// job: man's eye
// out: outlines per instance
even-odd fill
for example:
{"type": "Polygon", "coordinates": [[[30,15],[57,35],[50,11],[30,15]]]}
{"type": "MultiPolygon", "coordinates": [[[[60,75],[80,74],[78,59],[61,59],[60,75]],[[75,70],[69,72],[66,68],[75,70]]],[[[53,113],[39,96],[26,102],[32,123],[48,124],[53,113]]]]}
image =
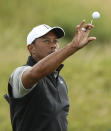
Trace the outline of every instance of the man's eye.
{"type": "Polygon", "coordinates": [[[58,43],[58,40],[54,40],[54,43],[58,43]]]}
{"type": "Polygon", "coordinates": [[[50,43],[50,41],[48,40],[44,40],[45,43],[50,43]]]}

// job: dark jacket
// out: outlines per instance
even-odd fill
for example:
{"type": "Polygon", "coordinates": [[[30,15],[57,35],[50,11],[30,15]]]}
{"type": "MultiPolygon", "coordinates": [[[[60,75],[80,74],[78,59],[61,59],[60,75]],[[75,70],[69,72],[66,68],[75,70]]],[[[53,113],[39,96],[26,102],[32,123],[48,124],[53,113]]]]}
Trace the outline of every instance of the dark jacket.
{"type": "MultiPolygon", "coordinates": [[[[23,97],[21,98],[13,98],[12,89],[11,85],[8,83],[9,102],[10,106],[10,110],[11,120],[13,131],[67,131],[67,116],[69,109],[69,103],[67,93],[67,88],[65,82],[61,76],[59,74],[60,69],[61,71],[62,66],[62,65],[57,69],[56,74],[57,72],[57,76],[55,79],[54,72],[40,80],[34,89],[29,93],[23,97]]],[[[35,61],[31,56],[28,58],[27,65],[32,66],[37,63],[35,61]]]]}

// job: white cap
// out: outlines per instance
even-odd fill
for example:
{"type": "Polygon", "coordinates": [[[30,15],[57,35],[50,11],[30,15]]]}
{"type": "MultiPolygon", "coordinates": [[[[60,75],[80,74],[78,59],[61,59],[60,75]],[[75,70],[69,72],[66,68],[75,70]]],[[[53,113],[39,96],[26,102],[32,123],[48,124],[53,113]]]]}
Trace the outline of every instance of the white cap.
{"type": "Polygon", "coordinates": [[[56,26],[58,27],[51,27],[45,24],[43,24],[38,26],[37,26],[32,29],[29,33],[27,37],[27,45],[33,44],[32,43],[33,41],[38,38],[41,37],[51,31],[54,31],[55,35],[56,33],[57,38],[60,38],[64,36],[65,34],[64,30],[60,27],[56,26]]]}

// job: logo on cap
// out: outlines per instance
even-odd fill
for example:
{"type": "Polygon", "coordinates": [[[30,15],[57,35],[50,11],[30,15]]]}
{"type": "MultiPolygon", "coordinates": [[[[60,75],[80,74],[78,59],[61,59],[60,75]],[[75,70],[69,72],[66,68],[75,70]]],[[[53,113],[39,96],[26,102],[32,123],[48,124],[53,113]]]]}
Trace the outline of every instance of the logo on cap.
{"type": "Polygon", "coordinates": [[[44,26],[48,29],[52,28],[51,27],[47,25],[44,24],[44,26]]]}

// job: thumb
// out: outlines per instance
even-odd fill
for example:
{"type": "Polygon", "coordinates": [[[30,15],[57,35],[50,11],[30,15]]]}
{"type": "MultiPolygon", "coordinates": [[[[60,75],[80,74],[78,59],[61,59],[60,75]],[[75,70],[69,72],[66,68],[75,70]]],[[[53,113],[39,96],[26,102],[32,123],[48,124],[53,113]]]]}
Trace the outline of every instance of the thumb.
{"type": "Polygon", "coordinates": [[[95,38],[97,37],[89,37],[88,40],[88,42],[90,42],[97,39],[95,38]]]}

